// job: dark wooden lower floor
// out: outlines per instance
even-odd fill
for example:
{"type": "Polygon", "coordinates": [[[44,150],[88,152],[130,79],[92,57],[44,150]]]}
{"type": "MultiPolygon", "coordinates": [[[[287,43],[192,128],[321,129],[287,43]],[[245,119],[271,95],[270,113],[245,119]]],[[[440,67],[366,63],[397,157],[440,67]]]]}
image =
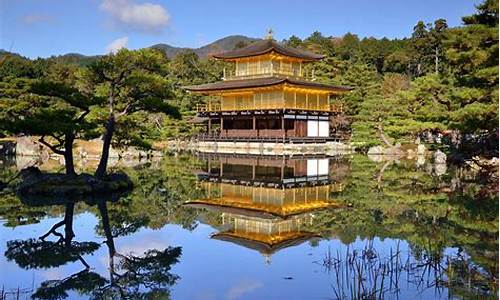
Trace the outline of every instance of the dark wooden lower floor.
{"type": "Polygon", "coordinates": [[[215,134],[200,134],[194,138],[200,141],[215,142],[258,142],[281,143],[286,143],[307,144],[316,143],[337,142],[341,142],[342,138],[340,134],[332,134],[327,137],[294,137],[290,136],[284,137],[276,137],[266,136],[268,137],[260,136],[261,137],[253,136],[242,137],[240,136],[226,136],[215,134]]]}
{"type": "Polygon", "coordinates": [[[330,131],[330,117],[320,117],[316,116],[304,117],[298,117],[290,115],[281,115],[277,116],[228,116],[217,118],[208,118],[206,126],[206,135],[209,136],[223,138],[272,138],[279,138],[283,139],[290,138],[317,138],[326,139],[331,136],[330,131]]]}

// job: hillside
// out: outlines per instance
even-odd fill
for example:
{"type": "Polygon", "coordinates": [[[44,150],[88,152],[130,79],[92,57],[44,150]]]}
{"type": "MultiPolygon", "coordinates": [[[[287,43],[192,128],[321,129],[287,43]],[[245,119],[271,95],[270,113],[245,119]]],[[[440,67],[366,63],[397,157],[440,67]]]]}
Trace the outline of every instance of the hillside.
{"type": "MultiPolygon", "coordinates": [[[[201,47],[197,48],[176,47],[166,44],[156,44],[148,48],[158,49],[164,51],[167,55],[170,58],[183,51],[191,50],[197,54],[201,58],[206,58],[211,54],[234,49],[238,45],[242,46],[257,40],[257,39],[239,35],[231,35],[233,36],[228,36],[201,47]]],[[[99,57],[99,55],[95,56],[88,56],[77,53],[70,53],[62,55],[52,56],[49,59],[55,60],[64,63],[68,63],[82,65],[82,66],[87,65],[99,57]]],[[[0,56],[1,56],[10,52],[0,49],[0,56]]],[[[18,55],[15,53],[10,53],[13,55],[18,55]]]]}
{"type": "Polygon", "coordinates": [[[178,53],[183,51],[190,50],[194,51],[200,58],[205,58],[211,54],[223,51],[231,50],[235,48],[235,46],[241,43],[247,44],[252,42],[258,40],[258,39],[248,37],[240,35],[231,35],[233,36],[228,36],[206,45],[198,48],[186,48],[176,47],[166,44],[157,44],[150,47],[152,48],[159,49],[165,51],[168,57],[173,57],[178,53]]]}

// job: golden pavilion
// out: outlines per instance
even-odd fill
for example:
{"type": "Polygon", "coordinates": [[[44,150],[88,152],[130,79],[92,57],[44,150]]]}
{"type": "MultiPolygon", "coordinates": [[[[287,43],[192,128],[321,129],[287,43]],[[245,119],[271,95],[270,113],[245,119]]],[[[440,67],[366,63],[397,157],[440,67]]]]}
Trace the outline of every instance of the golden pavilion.
{"type": "Polygon", "coordinates": [[[333,97],[349,91],[350,87],[328,85],[316,82],[311,63],[324,59],[322,55],[284,46],[270,37],[255,42],[245,47],[212,56],[229,64],[230,68],[224,68],[223,81],[212,83],[185,87],[188,91],[208,96],[206,104],[200,105],[197,112],[198,120],[206,124],[206,133],[199,138],[205,141],[260,142],[267,141],[283,143],[323,143],[337,139],[330,129],[330,121],[341,112],[340,107],[333,104],[333,97]]]}
{"type": "Polygon", "coordinates": [[[220,214],[221,225],[219,232],[212,234],[210,238],[230,242],[260,252],[268,261],[273,253],[285,248],[298,245],[321,236],[310,229],[314,222],[314,212],[329,208],[337,208],[342,207],[332,199],[332,195],[343,190],[342,184],[335,181],[331,175],[334,170],[330,165],[331,158],[316,158],[254,157],[238,157],[217,154],[208,156],[204,171],[198,174],[199,186],[204,194],[201,198],[185,202],[186,206],[206,210],[220,214]]]}

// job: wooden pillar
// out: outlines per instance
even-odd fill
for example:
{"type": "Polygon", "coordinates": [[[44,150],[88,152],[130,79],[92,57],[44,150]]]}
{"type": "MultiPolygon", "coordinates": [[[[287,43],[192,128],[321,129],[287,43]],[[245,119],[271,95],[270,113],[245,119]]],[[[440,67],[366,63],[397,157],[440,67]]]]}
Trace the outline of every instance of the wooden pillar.
{"type": "Polygon", "coordinates": [[[209,118],[208,121],[208,131],[207,129],[209,136],[211,133],[211,129],[212,123],[211,122],[211,118],[209,118]]]}
{"type": "Polygon", "coordinates": [[[281,116],[281,129],[283,138],[284,140],[286,136],[285,125],[285,121],[284,116],[281,116]]]}
{"type": "Polygon", "coordinates": [[[220,130],[222,136],[224,132],[223,129],[223,118],[221,115],[220,122],[220,130]]]}
{"type": "Polygon", "coordinates": [[[257,137],[259,136],[259,132],[256,126],[256,118],[254,114],[252,117],[252,128],[257,137]]]}

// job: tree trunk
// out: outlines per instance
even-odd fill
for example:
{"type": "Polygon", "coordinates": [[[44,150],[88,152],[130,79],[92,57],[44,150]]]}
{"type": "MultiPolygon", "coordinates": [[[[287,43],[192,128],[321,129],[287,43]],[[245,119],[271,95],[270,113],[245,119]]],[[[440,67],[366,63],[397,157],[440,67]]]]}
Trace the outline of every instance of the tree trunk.
{"type": "Polygon", "coordinates": [[[65,136],[64,155],[66,174],[69,175],[76,175],[75,169],[74,168],[73,149],[73,145],[75,137],[74,134],[70,133],[72,134],[66,134],[65,136]]]}
{"type": "Polygon", "coordinates": [[[378,126],[379,135],[382,140],[386,145],[387,146],[391,148],[395,146],[388,140],[388,139],[385,135],[383,131],[383,128],[381,123],[379,123],[378,126]]]}
{"type": "Polygon", "coordinates": [[[64,242],[65,240],[65,246],[68,247],[70,246],[72,241],[74,237],[73,226],[74,205],[76,205],[72,202],[67,204],[66,203],[65,218],[64,216],[65,228],[65,237],[64,242]]]}
{"type": "Polygon", "coordinates": [[[101,215],[101,219],[106,239],[105,243],[108,246],[109,264],[110,279],[112,284],[115,282],[115,269],[114,258],[116,254],[116,250],[114,242],[114,238],[112,232],[110,224],[108,211],[107,204],[105,200],[100,200],[97,205],[99,211],[101,215]]]}
{"type": "Polygon", "coordinates": [[[116,251],[114,243],[114,238],[112,233],[106,201],[102,200],[100,201],[99,201],[97,205],[100,215],[101,215],[101,219],[106,239],[106,243],[108,247],[109,253],[110,256],[114,256],[116,253],[116,251]]]}
{"type": "Polygon", "coordinates": [[[439,55],[439,50],[436,46],[435,51],[435,73],[438,74],[439,72],[439,60],[438,53],[439,55]]]}
{"type": "Polygon", "coordinates": [[[111,142],[115,127],[115,120],[114,116],[110,116],[106,124],[106,130],[103,139],[103,146],[100,161],[95,173],[96,178],[102,178],[106,173],[107,166],[111,144],[111,142]]]}

